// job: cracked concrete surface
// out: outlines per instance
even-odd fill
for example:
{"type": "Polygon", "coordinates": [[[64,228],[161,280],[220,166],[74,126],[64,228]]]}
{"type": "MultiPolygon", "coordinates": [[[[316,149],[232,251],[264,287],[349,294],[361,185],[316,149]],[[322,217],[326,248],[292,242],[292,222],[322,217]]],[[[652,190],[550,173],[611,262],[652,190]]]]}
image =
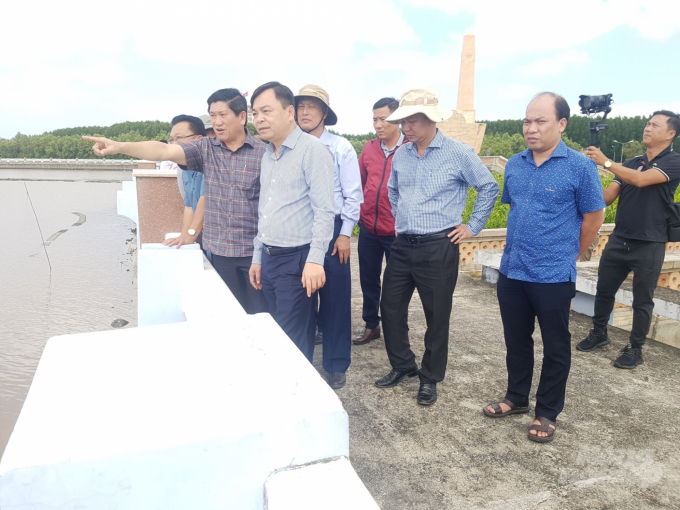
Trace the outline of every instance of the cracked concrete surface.
{"type": "MultiPolygon", "coordinates": [[[[594,353],[573,352],[565,409],[558,419],[556,438],[551,444],[537,444],[525,438],[533,413],[494,420],[483,416],[481,407],[504,395],[506,380],[504,343],[495,287],[469,275],[461,274],[454,294],[447,377],[438,387],[439,399],[433,407],[427,408],[416,405],[417,378],[407,379],[394,388],[378,389],[372,382],[390,370],[382,339],[354,348],[346,386],[337,392],[350,417],[350,458],[353,466],[383,510],[420,509],[609,509],[680,508],[680,457],[676,453],[680,399],[680,350],[650,340],[644,350],[645,364],[632,371],[613,368],[612,361],[627,341],[628,332],[611,328],[612,344],[594,353]]],[[[417,292],[410,305],[409,319],[412,347],[418,359],[422,358],[425,321],[417,292]]],[[[354,334],[363,328],[356,244],[353,238],[353,306],[352,317],[354,334]]],[[[573,345],[586,336],[591,325],[590,318],[572,312],[570,321],[573,345]]],[[[536,366],[531,398],[533,405],[543,351],[538,324],[536,328],[536,366]]],[[[315,364],[321,372],[321,349],[317,349],[315,364]]]]}

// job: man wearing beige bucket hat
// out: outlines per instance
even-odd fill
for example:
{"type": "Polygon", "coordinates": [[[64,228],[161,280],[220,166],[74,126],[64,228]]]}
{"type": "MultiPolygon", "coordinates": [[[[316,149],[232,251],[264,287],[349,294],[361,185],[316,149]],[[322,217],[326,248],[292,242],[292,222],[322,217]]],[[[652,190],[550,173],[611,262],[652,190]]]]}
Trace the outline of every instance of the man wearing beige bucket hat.
{"type": "Polygon", "coordinates": [[[334,204],[335,218],[333,238],[325,255],[324,266],[327,282],[319,291],[319,312],[317,320],[318,331],[317,338],[321,337],[323,345],[323,367],[329,374],[329,384],[334,389],[342,388],[346,382],[346,373],[351,361],[351,297],[350,238],[354,227],[359,219],[363,195],[360,172],[356,153],[349,141],[342,137],[330,133],[325,126],[337,124],[337,116],[330,106],[329,95],[324,89],[316,85],[308,84],[303,87],[295,98],[297,123],[302,130],[318,138],[331,152],[334,162],[334,204]]]}
{"type": "Polygon", "coordinates": [[[449,327],[453,294],[458,276],[459,242],[480,232],[493,209],[500,187],[472,148],[461,142],[445,137],[437,128],[436,123],[446,121],[453,112],[442,108],[432,88],[410,90],[403,94],[398,109],[387,118],[388,122],[401,124],[402,131],[409,141],[397,150],[393,159],[388,191],[397,235],[384,273],[381,311],[386,349],[392,370],[374,383],[381,388],[395,386],[405,377],[420,376],[420,386],[417,396],[418,405],[433,405],[437,399],[436,384],[444,380],[448,354],[449,327]],[[419,371],[408,337],[408,308],[413,292],[417,288],[427,320],[427,328],[424,339],[425,351],[419,371]],[[462,220],[469,185],[478,192],[473,213],[466,225],[462,220]]]}

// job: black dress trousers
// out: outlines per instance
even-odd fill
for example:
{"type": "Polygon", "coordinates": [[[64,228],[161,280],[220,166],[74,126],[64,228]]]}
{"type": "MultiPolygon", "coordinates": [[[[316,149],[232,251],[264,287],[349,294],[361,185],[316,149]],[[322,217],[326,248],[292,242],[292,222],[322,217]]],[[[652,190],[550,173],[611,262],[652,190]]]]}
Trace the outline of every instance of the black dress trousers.
{"type": "Polygon", "coordinates": [[[507,278],[501,272],[497,285],[497,293],[503,325],[507,352],[506,361],[508,376],[508,385],[506,398],[518,406],[527,406],[532,382],[534,363],[534,342],[532,337],[537,318],[540,326],[544,352],[540,379],[536,395],[535,415],[545,417],[554,422],[564,406],[566,387],[571,361],[571,335],[569,331],[569,314],[571,301],[575,295],[575,282],[549,283],[537,283],[507,278]]]}
{"type": "Polygon", "coordinates": [[[408,308],[414,291],[417,287],[422,304],[427,325],[424,341],[425,349],[420,371],[421,383],[438,383],[444,379],[447,364],[450,317],[452,308],[452,298],[457,280],[459,261],[459,246],[446,237],[416,244],[410,244],[404,235],[399,235],[393,243],[383,278],[383,287],[381,307],[383,330],[388,357],[393,369],[401,372],[417,370],[415,356],[410,347],[408,331],[408,308]]]}

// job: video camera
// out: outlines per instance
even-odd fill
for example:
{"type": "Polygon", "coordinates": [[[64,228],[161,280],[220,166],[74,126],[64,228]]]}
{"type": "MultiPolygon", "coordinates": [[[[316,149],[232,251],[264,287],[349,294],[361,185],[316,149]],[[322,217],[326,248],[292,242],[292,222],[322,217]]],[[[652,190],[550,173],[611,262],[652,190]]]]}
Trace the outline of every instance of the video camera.
{"type": "Polygon", "coordinates": [[[609,129],[608,125],[604,123],[608,114],[612,110],[611,105],[613,101],[613,94],[609,94],[593,96],[584,95],[580,95],[579,105],[581,108],[581,113],[587,115],[592,115],[598,113],[604,113],[602,121],[594,121],[590,122],[590,142],[591,146],[598,146],[598,137],[599,131],[609,129]]]}

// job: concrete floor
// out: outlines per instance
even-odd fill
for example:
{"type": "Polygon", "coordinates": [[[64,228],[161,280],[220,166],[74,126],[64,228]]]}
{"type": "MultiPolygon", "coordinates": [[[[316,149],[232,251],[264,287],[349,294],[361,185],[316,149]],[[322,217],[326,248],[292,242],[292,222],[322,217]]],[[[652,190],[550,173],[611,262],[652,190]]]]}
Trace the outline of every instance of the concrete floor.
{"type": "MultiPolygon", "coordinates": [[[[533,413],[493,420],[482,415],[482,406],[504,395],[506,380],[504,343],[495,287],[461,273],[454,295],[447,377],[438,387],[439,401],[430,409],[416,405],[417,378],[408,379],[392,389],[375,388],[373,381],[390,370],[382,339],[355,348],[346,386],[337,392],[350,417],[350,448],[352,465],[383,510],[418,509],[615,509],[680,508],[680,457],[675,451],[679,435],[680,350],[650,341],[644,350],[645,364],[632,371],[613,368],[612,361],[627,341],[626,331],[610,329],[612,344],[595,353],[581,353],[574,349],[565,410],[560,416],[554,442],[540,445],[525,438],[533,413]]],[[[417,292],[411,303],[409,318],[412,347],[419,360],[422,355],[425,321],[417,292]]],[[[353,242],[353,332],[363,329],[355,238],[353,242]]],[[[587,335],[591,323],[588,317],[571,313],[571,328],[574,344],[587,335]]],[[[533,393],[538,382],[542,349],[538,325],[536,329],[536,366],[533,393]]],[[[321,371],[319,349],[314,363],[321,371]]]]}

